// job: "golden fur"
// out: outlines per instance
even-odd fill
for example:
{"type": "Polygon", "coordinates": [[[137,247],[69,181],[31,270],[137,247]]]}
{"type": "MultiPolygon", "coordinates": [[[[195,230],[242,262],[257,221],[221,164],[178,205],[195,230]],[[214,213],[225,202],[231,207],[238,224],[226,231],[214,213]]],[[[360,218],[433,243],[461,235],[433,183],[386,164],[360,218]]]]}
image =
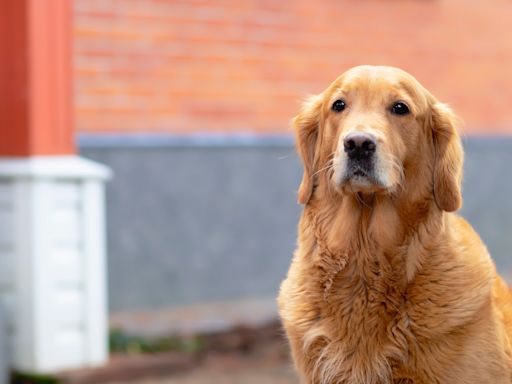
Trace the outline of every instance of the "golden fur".
{"type": "Polygon", "coordinates": [[[469,224],[454,213],[461,205],[460,190],[463,154],[456,126],[457,121],[450,109],[439,102],[410,75],[396,68],[363,66],[351,69],[334,81],[323,93],[307,100],[294,120],[298,151],[304,163],[304,176],[298,192],[299,202],[305,205],[298,229],[298,244],[287,277],[282,284],[278,300],[280,314],[290,345],[295,366],[305,383],[326,384],[367,384],[412,383],[417,384],[512,383],[512,363],[510,338],[512,331],[512,299],[508,288],[497,274],[485,246],[469,224]],[[343,163],[343,137],[354,130],[369,131],[378,139],[383,185],[340,181],[339,173],[343,163]],[[389,108],[397,100],[405,101],[411,112],[408,116],[391,115],[389,108]],[[332,101],[342,96],[347,103],[347,109],[337,114],[331,110],[332,101]]]}

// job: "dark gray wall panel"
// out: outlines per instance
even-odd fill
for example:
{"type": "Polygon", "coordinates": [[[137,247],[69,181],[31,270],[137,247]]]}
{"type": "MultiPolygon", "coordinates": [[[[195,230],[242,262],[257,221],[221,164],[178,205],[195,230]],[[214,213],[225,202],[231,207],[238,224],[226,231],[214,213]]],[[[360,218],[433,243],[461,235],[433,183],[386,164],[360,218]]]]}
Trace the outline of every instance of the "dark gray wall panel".
{"type": "Polygon", "coordinates": [[[205,300],[221,300],[246,296],[274,296],[280,280],[284,277],[295,242],[295,229],[299,213],[295,190],[300,171],[292,148],[245,148],[93,149],[89,148],[82,151],[83,155],[113,168],[114,177],[107,187],[109,294],[111,311],[127,310],[193,303],[205,300]]]}
{"type": "MultiPolygon", "coordinates": [[[[125,311],[144,308],[153,308],[253,296],[275,296],[280,282],[285,275],[295,243],[296,226],[300,210],[296,202],[296,189],[302,173],[292,145],[245,145],[239,146],[205,145],[131,146],[125,142],[122,146],[104,145],[94,140],[81,147],[82,155],[110,166],[115,173],[107,188],[109,296],[111,311],[125,311]]],[[[463,215],[472,223],[487,244],[502,273],[509,276],[512,269],[510,250],[512,246],[512,139],[473,139],[465,141],[466,156],[463,215]]]]}
{"type": "Polygon", "coordinates": [[[497,139],[472,138],[464,141],[466,155],[464,171],[463,198],[463,206],[460,212],[475,228],[486,244],[501,273],[512,283],[512,140],[507,138],[497,139]]]}

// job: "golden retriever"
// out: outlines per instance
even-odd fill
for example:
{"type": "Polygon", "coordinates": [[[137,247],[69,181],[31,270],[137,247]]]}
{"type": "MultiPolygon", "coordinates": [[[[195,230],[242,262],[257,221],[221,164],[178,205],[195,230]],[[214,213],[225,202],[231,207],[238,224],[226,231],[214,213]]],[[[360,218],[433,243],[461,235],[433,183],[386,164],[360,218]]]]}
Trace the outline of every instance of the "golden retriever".
{"type": "Polygon", "coordinates": [[[385,384],[389,383],[430,384],[487,383],[491,384],[512,383],[512,299],[508,288],[498,275],[484,244],[466,221],[452,212],[461,207],[461,187],[463,152],[456,126],[457,120],[449,108],[435,99],[415,78],[400,69],[389,67],[360,66],[350,69],[334,81],[324,92],[307,100],[293,122],[296,132],[297,148],[304,165],[304,175],[298,191],[298,201],[305,205],[298,229],[298,246],[278,297],[279,311],[290,345],[295,366],[305,383],[332,384],[385,384]]]}

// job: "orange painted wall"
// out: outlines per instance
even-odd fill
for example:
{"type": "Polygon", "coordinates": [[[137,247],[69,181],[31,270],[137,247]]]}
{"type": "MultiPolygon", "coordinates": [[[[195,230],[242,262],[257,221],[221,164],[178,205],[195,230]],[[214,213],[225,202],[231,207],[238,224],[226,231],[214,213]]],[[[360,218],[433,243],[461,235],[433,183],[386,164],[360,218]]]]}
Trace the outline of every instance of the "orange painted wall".
{"type": "Polygon", "coordinates": [[[76,128],[82,132],[219,132],[252,131],[266,133],[287,132],[289,119],[296,112],[301,98],[308,93],[319,92],[342,71],[351,66],[363,63],[396,65],[410,71],[436,95],[453,106],[466,122],[466,132],[482,134],[512,133],[512,3],[508,0],[298,0],[283,1],[262,0],[75,0],[75,30],[76,128]]]}
{"type": "Polygon", "coordinates": [[[17,156],[63,154],[74,153],[74,143],[72,89],[73,74],[71,61],[72,49],[72,8],[69,0],[3,0],[0,5],[0,156],[17,156]]]}

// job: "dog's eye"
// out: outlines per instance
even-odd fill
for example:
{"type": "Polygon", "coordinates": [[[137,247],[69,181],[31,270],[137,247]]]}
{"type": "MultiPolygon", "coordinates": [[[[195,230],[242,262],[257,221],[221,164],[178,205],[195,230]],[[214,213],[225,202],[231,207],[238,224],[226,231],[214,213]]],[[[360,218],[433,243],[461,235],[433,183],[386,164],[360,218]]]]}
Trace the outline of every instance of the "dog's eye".
{"type": "Polygon", "coordinates": [[[410,113],[410,111],[408,107],[405,103],[401,102],[398,102],[394,104],[391,109],[392,113],[396,114],[397,115],[405,115],[409,113],[410,113]]]}
{"type": "Polygon", "coordinates": [[[344,110],[346,106],[346,105],[345,101],[339,99],[333,102],[331,109],[336,112],[340,112],[344,110]]]}

